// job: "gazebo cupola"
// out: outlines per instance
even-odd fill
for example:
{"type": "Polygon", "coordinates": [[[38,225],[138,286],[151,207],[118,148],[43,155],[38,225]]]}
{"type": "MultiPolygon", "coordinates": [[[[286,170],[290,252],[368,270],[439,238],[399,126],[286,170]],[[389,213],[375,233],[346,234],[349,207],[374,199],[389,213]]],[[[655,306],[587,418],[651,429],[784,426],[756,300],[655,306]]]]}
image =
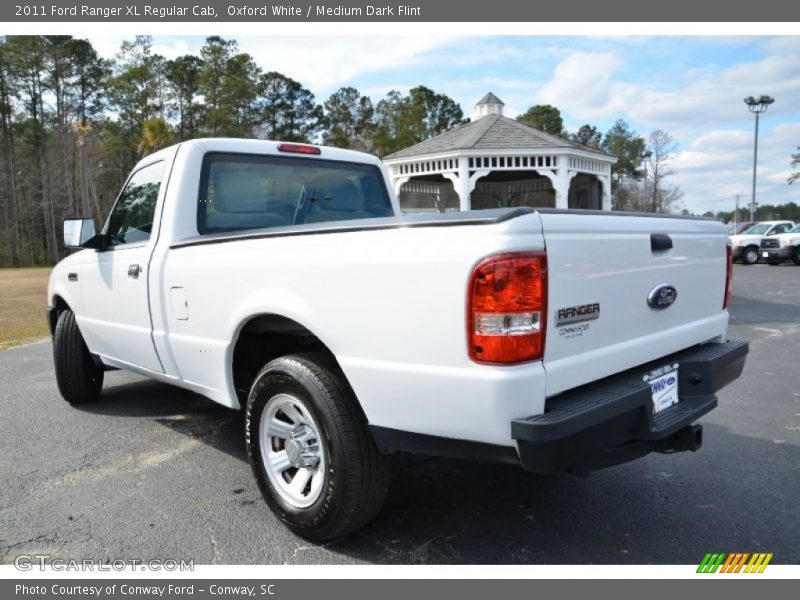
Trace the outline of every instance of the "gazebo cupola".
{"type": "Polygon", "coordinates": [[[472,120],[474,121],[482,117],[493,114],[502,115],[503,113],[504,102],[501,100],[491,92],[489,92],[476,104],[472,116],[472,120]]]}
{"type": "Polygon", "coordinates": [[[384,161],[388,167],[403,212],[436,212],[517,206],[599,209],[611,210],[610,184],[611,166],[617,160],[601,150],[544,132],[503,115],[504,103],[490,91],[476,104],[470,121],[386,157],[384,161]]]}

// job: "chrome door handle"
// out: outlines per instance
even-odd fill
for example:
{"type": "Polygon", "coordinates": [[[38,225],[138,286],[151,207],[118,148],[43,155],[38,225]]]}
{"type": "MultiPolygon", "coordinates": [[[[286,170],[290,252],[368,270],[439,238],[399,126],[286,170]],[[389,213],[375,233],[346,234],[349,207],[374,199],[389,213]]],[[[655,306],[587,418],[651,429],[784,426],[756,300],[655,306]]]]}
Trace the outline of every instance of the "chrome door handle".
{"type": "Polygon", "coordinates": [[[138,264],[134,264],[129,266],[128,272],[128,276],[132,278],[138,278],[139,274],[140,274],[141,270],[140,266],[138,264]]]}

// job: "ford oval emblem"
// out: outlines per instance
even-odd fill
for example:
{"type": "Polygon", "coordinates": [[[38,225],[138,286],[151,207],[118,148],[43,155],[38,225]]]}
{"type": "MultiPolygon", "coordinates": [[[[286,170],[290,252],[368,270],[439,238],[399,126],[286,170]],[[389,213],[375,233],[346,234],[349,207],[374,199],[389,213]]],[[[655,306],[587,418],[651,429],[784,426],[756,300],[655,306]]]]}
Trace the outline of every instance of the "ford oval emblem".
{"type": "Polygon", "coordinates": [[[647,299],[647,303],[650,308],[654,310],[663,310],[674,304],[677,298],[677,292],[676,288],[670,285],[663,284],[654,288],[649,294],[647,299]]]}

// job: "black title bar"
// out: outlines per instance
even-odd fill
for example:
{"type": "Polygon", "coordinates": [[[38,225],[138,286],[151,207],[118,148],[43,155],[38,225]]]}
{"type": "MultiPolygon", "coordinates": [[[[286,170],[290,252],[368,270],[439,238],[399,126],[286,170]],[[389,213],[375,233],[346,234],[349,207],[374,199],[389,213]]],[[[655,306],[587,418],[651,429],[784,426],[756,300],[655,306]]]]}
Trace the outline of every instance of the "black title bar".
{"type": "Polygon", "coordinates": [[[643,3],[639,0],[572,0],[568,2],[503,0],[410,0],[406,3],[353,0],[339,0],[328,2],[301,0],[250,2],[225,0],[150,2],[131,0],[52,0],[0,3],[0,19],[6,23],[21,22],[225,22],[248,21],[273,22],[583,22],[800,22],[800,3],[783,0],[761,0],[756,4],[733,0],[721,3],[711,0],[674,0],[662,3],[643,3]]]}

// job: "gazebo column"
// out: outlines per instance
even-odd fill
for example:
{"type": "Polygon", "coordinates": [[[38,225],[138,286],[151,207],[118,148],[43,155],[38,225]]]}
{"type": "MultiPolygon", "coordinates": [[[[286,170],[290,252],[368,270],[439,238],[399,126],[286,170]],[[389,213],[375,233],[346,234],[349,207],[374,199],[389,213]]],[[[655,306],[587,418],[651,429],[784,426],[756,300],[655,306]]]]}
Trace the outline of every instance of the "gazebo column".
{"type": "Polygon", "coordinates": [[[612,206],[611,201],[611,183],[610,176],[603,176],[598,178],[602,186],[601,209],[605,211],[610,211],[612,206]]]}
{"type": "Polygon", "coordinates": [[[469,172],[469,159],[463,155],[458,161],[458,174],[457,181],[454,181],[455,190],[459,197],[460,211],[467,211],[471,209],[471,200],[470,196],[471,192],[469,172]]]}
{"type": "Polygon", "coordinates": [[[398,199],[403,184],[407,183],[410,179],[409,175],[402,177],[394,178],[392,182],[395,195],[398,199]]]}
{"type": "Polygon", "coordinates": [[[469,173],[468,158],[459,159],[458,170],[458,174],[449,171],[441,174],[452,182],[455,190],[459,197],[461,211],[467,210],[471,210],[471,194],[476,185],[477,180],[491,173],[491,169],[483,169],[475,170],[470,177],[469,173]]]}
{"type": "MultiPolygon", "coordinates": [[[[554,184],[555,196],[556,194],[555,203],[557,209],[567,209],[569,206],[569,190],[571,181],[571,177],[568,169],[565,165],[558,167],[557,175],[554,184]]],[[[562,156],[559,162],[567,162],[562,156]]]]}
{"type": "MultiPolygon", "coordinates": [[[[559,209],[565,209],[569,208],[569,193],[572,179],[577,173],[577,171],[573,171],[567,168],[566,164],[562,164],[557,170],[555,177],[550,177],[555,193],[555,206],[559,209]]],[[[566,162],[563,157],[559,160],[566,162]]]]}

